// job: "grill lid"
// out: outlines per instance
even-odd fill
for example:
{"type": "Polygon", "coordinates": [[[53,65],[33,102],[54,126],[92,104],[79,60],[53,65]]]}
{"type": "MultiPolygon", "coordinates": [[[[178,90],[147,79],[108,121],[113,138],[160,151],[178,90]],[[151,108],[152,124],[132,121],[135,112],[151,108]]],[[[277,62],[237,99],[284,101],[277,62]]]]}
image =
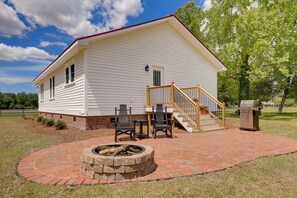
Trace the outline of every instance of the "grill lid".
{"type": "Polygon", "coordinates": [[[253,108],[262,109],[262,107],[261,103],[257,100],[241,100],[240,107],[241,108],[253,108]]]}

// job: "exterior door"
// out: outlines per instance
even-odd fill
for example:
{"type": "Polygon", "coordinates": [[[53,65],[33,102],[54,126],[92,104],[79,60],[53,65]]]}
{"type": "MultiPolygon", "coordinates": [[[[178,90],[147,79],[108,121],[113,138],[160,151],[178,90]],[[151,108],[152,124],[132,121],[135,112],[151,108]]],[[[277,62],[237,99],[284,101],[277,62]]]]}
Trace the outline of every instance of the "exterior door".
{"type": "Polygon", "coordinates": [[[159,67],[153,67],[152,81],[152,85],[155,86],[162,86],[163,84],[164,79],[163,78],[163,70],[164,72],[163,68],[159,67]]]}

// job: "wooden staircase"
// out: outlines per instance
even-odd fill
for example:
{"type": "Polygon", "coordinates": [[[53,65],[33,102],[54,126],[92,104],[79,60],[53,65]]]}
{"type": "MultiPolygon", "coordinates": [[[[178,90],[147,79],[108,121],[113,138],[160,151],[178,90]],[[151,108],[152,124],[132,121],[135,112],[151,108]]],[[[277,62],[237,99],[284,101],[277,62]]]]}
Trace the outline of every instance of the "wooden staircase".
{"type": "MultiPolygon", "coordinates": [[[[220,123],[218,123],[216,119],[210,116],[212,115],[208,114],[200,114],[200,131],[210,131],[224,129],[224,127],[222,127],[220,123]]],[[[176,121],[181,124],[186,131],[191,132],[199,132],[199,131],[196,126],[186,117],[187,116],[182,114],[176,109],[178,108],[173,108],[173,115],[176,121]]]]}
{"type": "Polygon", "coordinates": [[[147,100],[149,106],[157,104],[163,104],[169,106],[173,108],[173,116],[177,122],[181,124],[186,131],[191,132],[196,132],[218,130],[225,128],[225,105],[212,96],[202,88],[198,85],[194,87],[183,88],[179,88],[173,83],[169,85],[154,87],[147,87],[147,100]],[[202,106],[206,106],[208,110],[208,114],[201,114],[200,107],[202,106]]]}

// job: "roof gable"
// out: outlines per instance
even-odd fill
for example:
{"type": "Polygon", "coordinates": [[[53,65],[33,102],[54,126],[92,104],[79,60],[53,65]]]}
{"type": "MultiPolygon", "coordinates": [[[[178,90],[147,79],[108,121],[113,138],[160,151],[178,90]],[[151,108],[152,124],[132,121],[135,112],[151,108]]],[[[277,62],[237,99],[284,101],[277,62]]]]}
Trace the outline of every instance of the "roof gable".
{"type": "Polygon", "coordinates": [[[80,46],[88,45],[91,42],[97,41],[102,39],[106,39],[114,36],[123,34],[131,32],[150,26],[164,23],[168,23],[175,29],[187,40],[211,63],[218,69],[218,71],[226,70],[226,66],[191,32],[189,30],[175,15],[169,15],[162,18],[157,19],[138,24],[110,31],[83,37],[78,38],[59,55],[55,60],[36,77],[33,81],[35,85],[66,62],[69,59],[79,52],[80,46]]]}

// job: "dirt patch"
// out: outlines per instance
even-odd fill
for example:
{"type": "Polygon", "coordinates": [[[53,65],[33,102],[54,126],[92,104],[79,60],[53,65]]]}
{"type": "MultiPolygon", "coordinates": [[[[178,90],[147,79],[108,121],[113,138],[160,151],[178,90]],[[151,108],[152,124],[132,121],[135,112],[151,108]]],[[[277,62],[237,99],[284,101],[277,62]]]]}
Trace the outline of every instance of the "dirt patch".
{"type": "MultiPolygon", "coordinates": [[[[82,130],[72,127],[68,127],[67,129],[63,130],[57,130],[56,131],[54,127],[47,127],[43,125],[36,121],[19,119],[20,122],[24,123],[25,127],[26,130],[31,131],[36,133],[60,135],[64,138],[64,142],[70,142],[89,139],[91,138],[95,138],[107,136],[114,135],[114,129],[107,128],[103,128],[94,130],[82,130]]],[[[175,129],[173,133],[188,133],[183,130],[179,129],[175,129]]],[[[144,133],[146,133],[146,127],[144,127],[144,133]]],[[[137,126],[137,131],[139,130],[137,126]]]]}
{"type": "Polygon", "coordinates": [[[50,135],[54,134],[55,135],[60,135],[64,138],[64,142],[71,142],[80,140],[84,140],[92,138],[102,137],[112,135],[114,135],[114,129],[107,129],[87,130],[88,131],[78,129],[73,127],[68,127],[67,129],[63,130],[57,130],[53,127],[47,127],[36,121],[19,119],[20,122],[24,123],[25,127],[26,130],[31,131],[37,133],[47,134],[50,135]]]}
{"type": "MultiPolygon", "coordinates": [[[[60,135],[64,138],[64,142],[70,142],[82,140],[86,140],[91,138],[95,138],[107,136],[114,135],[114,129],[107,128],[103,128],[94,130],[82,130],[69,126],[67,129],[63,130],[57,130],[56,131],[54,127],[47,127],[43,125],[36,121],[30,120],[19,119],[18,121],[24,124],[26,130],[31,131],[37,133],[47,134],[49,135],[53,134],[56,135],[60,135]]],[[[232,120],[226,120],[226,124],[227,128],[233,128],[238,127],[238,120],[234,119],[230,119],[232,120]]],[[[173,134],[176,133],[187,133],[186,131],[178,128],[173,129],[173,134]]],[[[146,127],[144,127],[144,133],[146,133],[146,127]]],[[[137,127],[136,131],[139,131],[138,127],[137,127]]]]}

